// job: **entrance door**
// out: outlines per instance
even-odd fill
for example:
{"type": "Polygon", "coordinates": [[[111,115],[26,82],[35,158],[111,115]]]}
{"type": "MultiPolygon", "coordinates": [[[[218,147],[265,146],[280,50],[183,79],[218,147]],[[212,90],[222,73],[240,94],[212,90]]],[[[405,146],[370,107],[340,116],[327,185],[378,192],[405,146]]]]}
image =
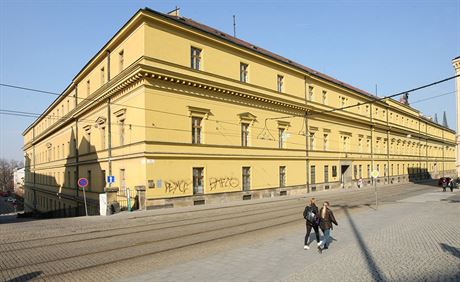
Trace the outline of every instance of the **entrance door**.
{"type": "Polygon", "coordinates": [[[340,180],[342,189],[343,188],[347,188],[351,187],[351,172],[350,165],[341,165],[341,173],[340,180]]]}

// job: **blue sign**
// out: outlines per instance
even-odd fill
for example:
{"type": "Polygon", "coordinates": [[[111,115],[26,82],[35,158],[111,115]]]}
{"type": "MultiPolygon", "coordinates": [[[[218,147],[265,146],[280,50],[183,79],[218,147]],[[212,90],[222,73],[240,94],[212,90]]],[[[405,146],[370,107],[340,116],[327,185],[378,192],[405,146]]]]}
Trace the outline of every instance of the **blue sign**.
{"type": "Polygon", "coordinates": [[[115,176],[107,176],[107,183],[114,183],[115,181],[115,176]]]}
{"type": "Polygon", "coordinates": [[[82,188],[86,187],[88,184],[88,180],[85,178],[82,178],[78,179],[78,186],[82,188]]]}

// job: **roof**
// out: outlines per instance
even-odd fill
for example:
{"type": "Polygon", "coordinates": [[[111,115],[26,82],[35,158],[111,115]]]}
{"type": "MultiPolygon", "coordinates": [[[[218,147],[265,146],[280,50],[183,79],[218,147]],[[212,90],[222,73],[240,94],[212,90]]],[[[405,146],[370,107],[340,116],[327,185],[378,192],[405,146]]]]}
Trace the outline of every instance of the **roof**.
{"type": "Polygon", "coordinates": [[[200,23],[188,18],[177,16],[170,15],[161,13],[146,7],[144,10],[148,12],[168,18],[187,26],[200,30],[213,35],[237,45],[271,58],[306,72],[312,75],[326,80],[335,84],[349,89],[369,97],[374,98],[378,98],[378,97],[368,92],[348,84],[332,77],[310,68],[286,58],[267,50],[240,39],[221,31],[200,23]]]}

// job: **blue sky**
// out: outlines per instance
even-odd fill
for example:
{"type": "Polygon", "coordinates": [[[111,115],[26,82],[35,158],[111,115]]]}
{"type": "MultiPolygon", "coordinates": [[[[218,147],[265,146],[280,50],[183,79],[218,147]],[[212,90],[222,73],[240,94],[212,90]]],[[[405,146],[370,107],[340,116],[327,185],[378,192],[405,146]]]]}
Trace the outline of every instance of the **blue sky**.
{"type": "MultiPolygon", "coordinates": [[[[60,93],[68,86],[72,79],[87,62],[139,8],[148,7],[161,12],[166,12],[178,5],[181,9],[181,15],[233,34],[232,15],[237,15],[237,36],[245,40],[367,91],[374,93],[376,83],[379,96],[386,96],[454,75],[451,59],[460,55],[460,0],[352,1],[156,1],[108,1],[37,1],[0,0],[0,83],[11,84],[60,93]]],[[[0,115],[0,158],[22,159],[22,132],[35,119],[23,117],[0,115]]],[[[0,109],[41,113],[56,97],[46,95],[0,87],[0,109]]],[[[443,110],[447,111],[449,126],[455,129],[455,97],[453,93],[411,105],[427,115],[437,114],[441,122],[443,110]]],[[[411,102],[455,91],[454,80],[410,95],[411,102]]]]}

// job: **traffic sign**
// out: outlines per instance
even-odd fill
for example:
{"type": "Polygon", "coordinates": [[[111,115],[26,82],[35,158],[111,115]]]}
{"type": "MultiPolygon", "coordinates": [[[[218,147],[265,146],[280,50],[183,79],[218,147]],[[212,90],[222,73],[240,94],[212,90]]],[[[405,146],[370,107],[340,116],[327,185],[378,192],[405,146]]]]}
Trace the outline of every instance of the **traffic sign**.
{"type": "Polygon", "coordinates": [[[371,176],[374,178],[380,177],[379,176],[379,171],[378,170],[374,170],[371,172],[371,176]]]}
{"type": "Polygon", "coordinates": [[[81,188],[83,188],[87,186],[88,184],[88,180],[85,178],[79,178],[78,181],[78,186],[81,188]]]}
{"type": "Polygon", "coordinates": [[[107,176],[107,183],[114,183],[115,181],[115,176],[107,176]]]}

